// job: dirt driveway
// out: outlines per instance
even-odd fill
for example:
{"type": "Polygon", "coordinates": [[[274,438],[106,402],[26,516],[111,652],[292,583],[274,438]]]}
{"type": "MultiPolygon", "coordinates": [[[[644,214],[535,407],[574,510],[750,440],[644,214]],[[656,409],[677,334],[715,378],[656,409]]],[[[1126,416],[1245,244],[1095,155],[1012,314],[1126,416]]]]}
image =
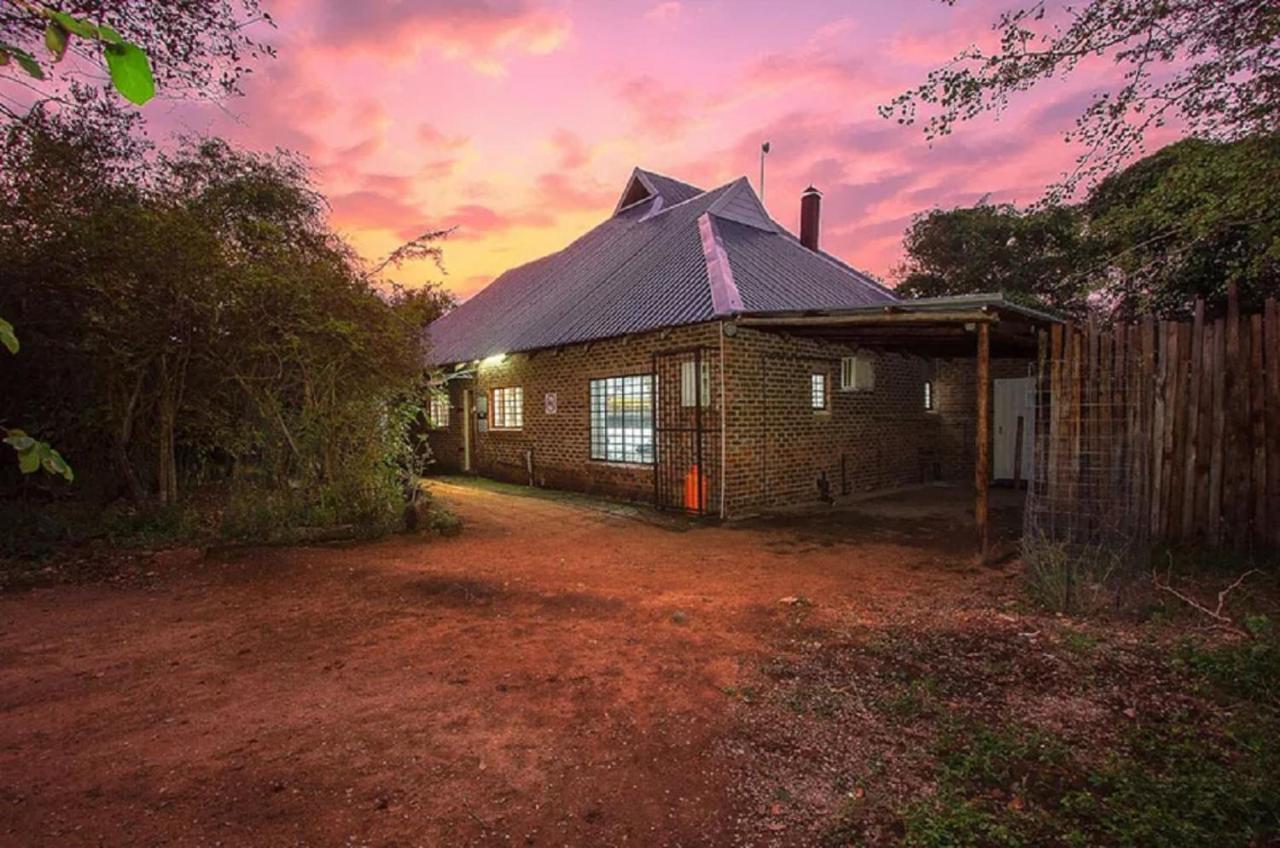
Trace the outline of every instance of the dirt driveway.
{"type": "Polygon", "coordinates": [[[731,843],[735,819],[752,812],[734,808],[721,741],[732,716],[735,688],[785,627],[794,632],[794,597],[816,618],[905,621],[959,605],[987,603],[1004,588],[1004,574],[970,566],[962,529],[915,515],[829,521],[789,520],[746,526],[679,528],[602,511],[589,504],[445,484],[438,491],[467,522],[463,536],[447,540],[394,539],[356,546],[229,551],[159,574],[145,587],[65,586],[0,596],[0,845],[713,845],[731,843]]]}

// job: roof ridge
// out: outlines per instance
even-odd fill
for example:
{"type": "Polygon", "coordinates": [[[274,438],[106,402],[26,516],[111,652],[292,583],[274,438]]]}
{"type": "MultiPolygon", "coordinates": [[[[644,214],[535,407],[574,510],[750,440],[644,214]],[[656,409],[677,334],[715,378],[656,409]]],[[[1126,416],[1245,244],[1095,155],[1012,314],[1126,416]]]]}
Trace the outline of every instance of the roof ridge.
{"type": "Polygon", "coordinates": [[[749,179],[745,176],[741,176],[729,184],[730,188],[713,203],[709,209],[709,213],[721,218],[743,224],[767,232],[777,231],[777,222],[773,220],[750,184],[749,179]],[[748,220],[748,216],[736,214],[729,207],[731,200],[745,191],[745,196],[761,220],[748,220]],[[769,226],[761,226],[762,223],[769,226]]]}
{"type": "Polygon", "coordinates": [[[699,194],[669,206],[665,206],[659,210],[646,215],[638,220],[651,220],[691,202],[723,190],[732,186],[737,180],[716,187],[712,189],[704,190],[699,194]]]}
{"type": "Polygon", "coordinates": [[[633,166],[635,170],[652,176],[656,176],[694,189],[698,189],[701,192],[706,192],[701,187],[661,172],[637,166],[633,166]]]}
{"type": "Polygon", "coordinates": [[[715,218],[708,210],[698,217],[697,221],[702,249],[705,259],[707,276],[714,314],[718,316],[729,315],[743,311],[743,302],[735,281],[731,264],[716,227],[715,218]]]}

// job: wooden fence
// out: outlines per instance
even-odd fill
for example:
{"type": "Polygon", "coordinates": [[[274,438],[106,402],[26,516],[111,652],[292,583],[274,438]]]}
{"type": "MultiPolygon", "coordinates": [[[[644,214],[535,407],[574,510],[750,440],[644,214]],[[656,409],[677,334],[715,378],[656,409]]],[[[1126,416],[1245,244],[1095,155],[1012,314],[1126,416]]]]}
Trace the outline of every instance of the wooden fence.
{"type": "Polygon", "coordinates": [[[1026,532],[1073,543],[1145,545],[1163,541],[1238,547],[1280,547],[1280,307],[1270,298],[1261,314],[1241,316],[1233,289],[1225,317],[1206,322],[1203,302],[1196,304],[1194,322],[1145,321],[1104,330],[1064,325],[1042,334],[1036,395],[1035,464],[1028,490],[1026,532]]]}

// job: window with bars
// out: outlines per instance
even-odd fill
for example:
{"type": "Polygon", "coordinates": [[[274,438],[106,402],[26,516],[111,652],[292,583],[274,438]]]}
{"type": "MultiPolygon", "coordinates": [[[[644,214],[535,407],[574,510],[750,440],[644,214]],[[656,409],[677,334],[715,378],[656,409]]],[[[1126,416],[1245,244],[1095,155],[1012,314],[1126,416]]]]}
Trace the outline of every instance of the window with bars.
{"type": "Polygon", "coordinates": [[[640,463],[652,463],[654,459],[653,414],[653,379],[651,375],[635,375],[589,380],[590,422],[590,459],[611,462],[640,463]]]}
{"type": "Polygon", "coordinates": [[[521,429],[523,425],[523,391],[521,387],[493,388],[490,409],[490,429],[507,430],[514,430],[521,429]]]}
{"type": "Polygon", "coordinates": [[[811,376],[811,407],[816,411],[827,410],[827,375],[824,373],[813,373],[811,376]]]}
{"type": "Polygon", "coordinates": [[[428,419],[430,427],[437,429],[446,429],[449,425],[450,402],[448,396],[441,394],[431,394],[428,412],[428,419]]]}
{"type": "Polygon", "coordinates": [[[933,411],[935,407],[934,386],[932,379],[924,381],[924,409],[927,411],[933,411]]]}

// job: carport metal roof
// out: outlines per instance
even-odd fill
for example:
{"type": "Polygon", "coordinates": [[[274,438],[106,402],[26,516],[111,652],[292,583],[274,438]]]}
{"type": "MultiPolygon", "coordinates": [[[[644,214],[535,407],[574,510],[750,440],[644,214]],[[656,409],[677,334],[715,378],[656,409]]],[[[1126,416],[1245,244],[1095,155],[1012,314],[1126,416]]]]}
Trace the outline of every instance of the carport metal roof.
{"type": "Polygon", "coordinates": [[[959,296],[915,299],[848,309],[757,313],[741,313],[735,323],[742,326],[875,348],[901,350],[927,356],[972,356],[976,351],[978,326],[987,325],[992,356],[1032,356],[1036,354],[1038,331],[1063,320],[1049,313],[1014,303],[999,294],[975,294],[959,296]]]}

